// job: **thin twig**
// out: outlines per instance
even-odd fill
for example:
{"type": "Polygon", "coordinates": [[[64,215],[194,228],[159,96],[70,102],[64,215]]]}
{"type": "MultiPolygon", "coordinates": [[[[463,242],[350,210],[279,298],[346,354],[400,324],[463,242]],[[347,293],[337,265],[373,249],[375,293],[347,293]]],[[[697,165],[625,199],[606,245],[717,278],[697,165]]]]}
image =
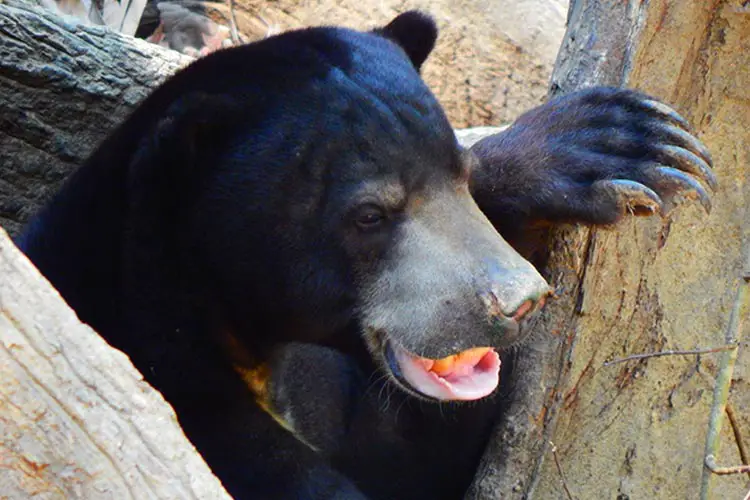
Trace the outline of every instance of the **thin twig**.
{"type": "MultiPolygon", "coordinates": [[[[710,416],[705,449],[705,465],[703,469],[701,485],[701,500],[709,500],[711,482],[714,472],[709,463],[718,454],[720,432],[731,385],[734,367],[739,348],[735,348],[722,353],[719,363],[719,368],[714,389],[714,397],[710,416]]],[[[734,303],[725,335],[725,341],[726,345],[739,344],[742,334],[742,326],[750,295],[750,252],[744,256],[745,260],[742,279],[737,290],[734,303]]],[[[744,470],[750,470],[749,466],[744,470]]]]}
{"type": "Polygon", "coordinates": [[[637,354],[617,359],[603,363],[604,367],[633,360],[637,360],[655,357],[678,355],[696,355],[729,351],[738,347],[737,343],[712,348],[685,350],[672,350],[637,354]]]}
{"type": "Polygon", "coordinates": [[[750,473],[750,465],[745,465],[726,467],[722,467],[717,464],[713,455],[707,455],[705,461],[705,465],[708,470],[712,473],[718,475],[728,475],[737,474],[750,473]]]}
{"type": "MultiPolygon", "coordinates": [[[[741,430],[732,405],[728,403],[726,407],[726,413],[732,429],[738,449],[742,463],[745,465],[750,465],[750,462],[748,452],[741,434],[741,430]]],[[[748,472],[748,476],[750,479],[750,472],[748,472]]]]}
{"type": "Polygon", "coordinates": [[[229,0],[230,22],[231,33],[232,41],[234,45],[240,45],[241,41],[238,30],[237,25],[235,10],[235,0],[229,0]]]}
{"type": "Polygon", "coordinates": [[[574,500],[574,498],[568,487],[562,467],[557,454],[557,449],[555,444],[550,441],[550,444],[552,447],[551,451],[559,474],[561,479],[564,490],[569,500],[574,500]]]}

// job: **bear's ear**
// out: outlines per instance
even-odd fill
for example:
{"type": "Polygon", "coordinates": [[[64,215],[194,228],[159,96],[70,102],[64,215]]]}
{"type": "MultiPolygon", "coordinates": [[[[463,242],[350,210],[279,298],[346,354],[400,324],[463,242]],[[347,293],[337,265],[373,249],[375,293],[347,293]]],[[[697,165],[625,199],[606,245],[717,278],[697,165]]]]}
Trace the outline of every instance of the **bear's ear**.
{"type": "Polygon", "coordinates": [[[433,18],[426,14],[416,11],[408,11],[398,16],[385,26],[374,30],[374,32],[395,42],[405,51],[415,68],[419,70],[434,47],[438,32],[437,26],[433,18]]]}

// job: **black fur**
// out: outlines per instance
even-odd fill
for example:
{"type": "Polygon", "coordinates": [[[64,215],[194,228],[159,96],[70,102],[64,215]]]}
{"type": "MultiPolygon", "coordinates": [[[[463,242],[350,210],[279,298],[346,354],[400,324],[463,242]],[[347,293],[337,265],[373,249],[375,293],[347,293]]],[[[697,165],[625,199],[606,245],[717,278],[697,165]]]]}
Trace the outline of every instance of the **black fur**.
{"type": "MultiPolygon", "coordinates": [[[[710,152],[688,132],[689,126],[679,115],[647,95],[626,89],[592,88],[554,99],[522,116],[507,130],[477,142],[470,150],[481,159],[471,177],[472,194],[500,232],[529,259],[544,253],[547,231],[555,224],[572,222],[610,226],[628,214],[649,215],[659,210],[667,212],[679,196],[697,198],[710,208],[710,198],[701,183],[716,187],[710,152]],[[616,189],[600,189],[605,186],[612,180],[616,189]],[[652,195],[661,203],[652,207],[652,195]]],[[[400,491],[414,492],[425,486],[424,498],[460,499],[469,482],[493,420],[502,406],[502,393],[469,406],[444,406],[418,404],[375,377],[376,370],[350,375],[358,367],[366,366],[366,357],[352,348],[335,351],[322,347],[300,344],[286,344],[274,355],[269,398],[270,406],[288,419],[294,432],[351,477],[363,477],[363,489],[377,498],[399,498],[400,491]],[[315,385],[299,379],[298,372],[314,372],[315,385]],[[362,474],[361,470],[379,470],[380,476],[362,474]]],[[[508,373],[510,357],[505,358],[502,373],[508,373]]]]}
{"type": "Polygon", "coordinates": [[[696,186],[648,162],[655,157],[712,182],[691,156],[663,153],[667,142],[710,164],[695,140],[664,127],[672,117],[647,105],[647,98],[631,92],[600,89],[559,99],[530,112],[508,131],[477,144],[470,155],[459,149],[442,109],[416,73],[435,41],[434,24],[421,14],[407,13],[379,31],[367,34],[332,27],[301,30],[204,57],[173,77],[144,101],[129,119],[110,135],[28,227],[17,242],[80,316],[116,347],[126,352],[140,371],[171,403],[186,434],[235,498],[458,498],[468,485],[501,399],[491,397],[470,405],[439,405],[414,398],[389,368],[385,354],[390,341],[421,355],[438,357],[477,345],[503,346],[523,335],[523,326],[506,318],[518,304],[541,297],[546,283],[499,236],[474,205],[468,187],[495,225],[520,248],[529,247],[525,229],[540,222],[574,221],[608,223],[650,199],[631,184],[600,182],[615,178],[641,182],[661,200],[696,186]],[[284,430],[259,406],[230,361],[235,350],[226,338],[234,338],[249,355],[242,363],[250,370],[273,360],[292,341],[333,348],[320,358],[320,372],[299,374],[331,388],[330,406],[345,429],[315,426],[326,405],[297,405],[312,418],[299,433],[322,448],[318,454],[284,430]],[[490,293],[500,306],[501,327],[489,328],[481,296],[490,293]],[[392,391],[388,409],[372,391],[392,391]]]}
{"type": "Polygon", "coordinates": [[[524,114],[506,131],[479,141],[470,149],[483,160],[471,180],[472,195],[504,237],[529,259],[539,251],[539,234],[552,224],[575,223],[611,225],[627,214],[648,215],[660,211],[666,214],[681,195],[700,200],[706,209],[710,211],[710,197],[698,179],[713,189],[716,185],[710,153],[690,132],[689,124],[675,112],[653,98],[637,91],[617,88],[595,87],[556,98],[524,114]],[[610,181],[635,181],[635,185],[610,181]]]}
{"type": "MultiPolygon", "coordinates": [[[[346,475],[354,479],[359,487],[372,499],[431,498],[460,500],[471,481],[492,428],[510,389],[506,384],[489,398],[463,405],[426,403],[404,393],[383,379],[365,351],[336,344],[337,349],[308,344],[291,343],[280,347],[271,359],[272,378],[269,384],[269,404],[275,412],[297,436],[346,475]]],[[[510,357],[505,357],[503,373],[510,368],[510,357]]]]}

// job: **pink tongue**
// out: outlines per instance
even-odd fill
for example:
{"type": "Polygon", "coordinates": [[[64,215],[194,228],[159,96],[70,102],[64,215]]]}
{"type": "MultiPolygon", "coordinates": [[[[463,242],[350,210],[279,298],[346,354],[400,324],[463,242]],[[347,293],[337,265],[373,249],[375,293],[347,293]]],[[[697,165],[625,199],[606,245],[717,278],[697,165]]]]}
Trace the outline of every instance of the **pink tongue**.
{"type": "Polygon", "coordinates": [[[428,371],[423,362],[400,347],[394,346],[395,356],[404,378],[413,388],[426,395],[441,400],[474,400],[482,398],[492,393],[499,383],[500,357],[494,350],[490,350],[473,366],[462,366],[449,375],[442,377],[431,371],[428,371]]]}

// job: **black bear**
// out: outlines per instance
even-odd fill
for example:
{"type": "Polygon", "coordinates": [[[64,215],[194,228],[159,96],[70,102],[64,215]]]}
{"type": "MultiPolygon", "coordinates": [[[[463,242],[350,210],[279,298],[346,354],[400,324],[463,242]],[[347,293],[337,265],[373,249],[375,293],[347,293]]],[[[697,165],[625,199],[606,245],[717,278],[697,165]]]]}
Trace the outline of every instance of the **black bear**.
{"type": "Polygon", "coordinates": [[[460,149],[450,123],[417,72],[437,40],[436,24],[424,14],[409,11],[371,33],[331,27],[293,31],[249,45],[218,51],[194,62],[155,90],[97,149],[18,238],[18,244],[82,318],[114,346],[126,352],[144,376],[172,405],[185,432],[230,493],[238,499],[335,498],[459,498],[470,482],[500,400],[496,397],[502,350],[522,338],[550,288],[530,262],[534,227],[559,222],[610,224],[629,213],[655,213],[677,196],[694,195],[708,206],[710,198],[701,183],[715,184],[709,155],[674,111],[646,96],[627,90],[598,88],[556,99],[522,116],[508,131],[481,141],[469,150],[460,149]],[[372,419],[349,416],[374,391],[388,391],[392,407],[365,411],[372,419]],[[335,407],[328,428],[317,427],[327,408],[313,405],[298,381],[335,407]],[[287,400],[274,369],[291,381],[287,400]],[[293,356],[299,346],[312,346],[313,356],[293,356]],[[471,404],[440,405],[434,402],[472,400],[471,404]]]}

